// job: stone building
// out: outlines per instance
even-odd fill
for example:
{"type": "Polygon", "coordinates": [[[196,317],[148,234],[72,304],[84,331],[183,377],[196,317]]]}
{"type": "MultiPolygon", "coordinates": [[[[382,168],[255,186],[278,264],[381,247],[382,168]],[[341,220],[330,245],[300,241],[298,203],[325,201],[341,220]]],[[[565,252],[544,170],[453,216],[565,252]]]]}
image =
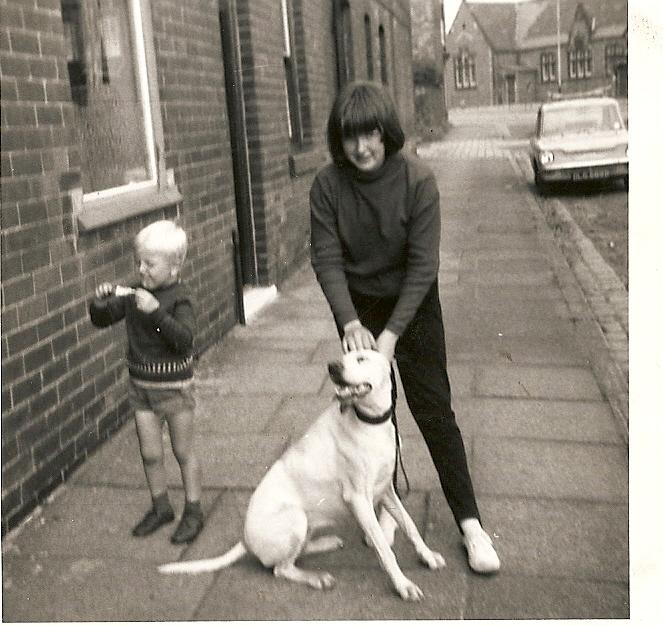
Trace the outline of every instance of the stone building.
{"type": "Polygon", "coordinates": [[[120,325],[100,332],[88,321],[87,302],[100,280],[126,284],[133,278],[132,238],[141,227],[158,218],[178,218],[189,234],[190,247],[182,278],[192,287],[197,305],[196,350],[201,353],[248,313],[265,289],[271,294],[296,267],[307,261],[309,248],[308,192],[315,170],[327,160],[324,132],[329,107],[339,87],[352,77],[379,80],[392,92],[409,130],[414,122],[409,0],[105,0],[3,0],[0,6],[0,75],[2,83],[2,533],[13,527],[129,418],[124,360],[124,328],[120,325]]]}
{"type": "Polygon", "coordinates": [[[570,93],[598,91],[623,97],[627,96],[627,0],[533,0],[517,3],[476,3],[463,0],[447,37],[446,49],[449,56],[445,71],[448,108],[533,102],[547,100],[552,93],[570,93]]]}
{"type": "Polygon", "coordinates": [[[412,44],[412,53],[416,119],[418,134],[424,137],[428,134],[434,134],[444,129],[448,120],[446,105],[444,74],[445,50],[444,51],[445,37],[444,2],[437,0],[411,0],[412,44]]]}

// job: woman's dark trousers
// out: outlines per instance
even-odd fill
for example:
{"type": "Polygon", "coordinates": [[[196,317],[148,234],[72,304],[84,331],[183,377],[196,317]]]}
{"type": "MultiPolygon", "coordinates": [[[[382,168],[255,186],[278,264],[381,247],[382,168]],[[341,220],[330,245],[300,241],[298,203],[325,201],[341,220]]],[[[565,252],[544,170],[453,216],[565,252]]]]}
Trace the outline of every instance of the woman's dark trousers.
{"type": "MultiPolygon", "coordinates": [[[[470,518],[480,518],[467,462],[463,440],[451,406],[451,390],[447,372],[444,330],[437,281],[431,287],[412,320],[397,342],[395,356],[408,405],[423,436],[437,471],[443,491],[459,528],[462,520],[470,518]]],[[[396,303],[396,298],[382,298],[350,292],[360,320],[372,333],[376,339],[385,327],[396,303]]],[[[396,396],[396,388],[394,384],[394,403],[396,396]]]]}

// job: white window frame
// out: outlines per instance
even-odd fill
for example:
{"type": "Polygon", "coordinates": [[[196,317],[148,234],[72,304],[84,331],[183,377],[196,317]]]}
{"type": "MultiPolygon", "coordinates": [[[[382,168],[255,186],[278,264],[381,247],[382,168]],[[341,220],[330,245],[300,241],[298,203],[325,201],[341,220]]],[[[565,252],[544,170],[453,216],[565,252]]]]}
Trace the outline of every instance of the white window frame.
{"type": "Polygon", "coordinates": [[[83,204],[89,203],[126,193],[158,188],[163,177],[163,163],[159,162],[163,155],[163,150],[159,151],[157,145],[163,145],[161,121],[156,83],[156,75],[154,51],[152,41],[151,17],[148,0],[128,0],[130,5],[130,16],[135,54],[133,59],[141,102],[149,171],[149,180],[135,182],[83,194],[83,204]]]}

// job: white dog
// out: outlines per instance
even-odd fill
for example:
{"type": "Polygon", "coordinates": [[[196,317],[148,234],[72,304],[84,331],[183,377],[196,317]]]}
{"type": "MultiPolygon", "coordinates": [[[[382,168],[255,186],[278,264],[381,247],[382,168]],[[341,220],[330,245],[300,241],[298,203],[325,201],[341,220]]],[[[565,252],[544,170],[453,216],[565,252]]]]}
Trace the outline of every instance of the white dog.
{"type": "Polygon", "coordinates": [[[335,581],[330,574],[302,570],[294,564],[300,555],[328,551],[342,547],[342,539],[333,535],[311,538],[315,531],[332,526],[349,513],[355,517],[400,596],[406,600],[420,600],[423,596],[422,590],[402,573],[390,545],[394,537],[387,538],[375,514],[375,508],[380,505],[386,509],[413,544],[421,561],[433,570],[443,567],[445,562],[442,556],[428,548],[394,490],[392,479],[396,458],[395,430],[391,418],[393,411],[389,362],[378,351],[364,350],[346,353],[340,362],[329,363],[328,369],[340,401],[327,409],[298,441],[277,460],[258,485],[249,502],[244,525],[244,539],[222,556],[195,561],[170,563],[158,568],[163,573],[194,573],[214,571],[230,565],[249,552],[256,556],[264,566],[272,568],[275,575],[319,589],[331,588],[335,581]]]}

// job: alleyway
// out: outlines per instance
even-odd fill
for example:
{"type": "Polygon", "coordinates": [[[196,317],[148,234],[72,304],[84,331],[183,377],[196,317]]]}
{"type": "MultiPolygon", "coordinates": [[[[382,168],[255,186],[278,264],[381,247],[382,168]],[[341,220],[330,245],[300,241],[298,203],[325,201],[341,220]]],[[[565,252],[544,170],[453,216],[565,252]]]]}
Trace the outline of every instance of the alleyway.
{"type": "MultiPolygon", "coordinates": [[[[249,326],[236,328],[201,359],[198,369],[199,447],[204,464],[206,529],[188,550],[170,545],[168,527],[148,539],[136,540],[128,532],[149,503],[132,424],[128,424],[75,474],[71,481],[30,522],[3,542],[3,617],[5,621],[177,620],[628,618],[628,464],[625,434],[592,364],[591,342],[587,341],[590,313],[531,196],[528,184],[510,156],[513,139],[486,140],[456,131],[447,142],[420,152],[437,174],[442,197],[441,296],[447,334],[452,388],[485,526],[493,536],[504,567],[497,577],[486,578],[471,574],[454,524],[421,439],[401,397],[398,413],[404,440],[404,463],[413,490],[405,502],[428,544],[444,554],[448,566],[439,573],[421,568],[412,549],[398,534],[395,551],[401,565],[426,593],[423,603],[405,604],[393,593],[377,561],[353,526],[347,526],[345,548],[337,553],[305,558],[309,565],[332,571],[338,582],[333,591],[317,592],[276,579],[250,558],[222,572],[194,577],[161,576],[155,568],[160,562],[218,554],[237,541],[248,497],[266,469],[331,400],[333,390],[326,376],[326,361],[339,355],[339,345],[327,306],[308,266],[301,269],[249,326]]],[[[173,486],[180,485],[175,461],[170,457],[169,470],[173,486]]],[[[176,488],[173,499],[181,510],[182,491],[176,488]]]]}

